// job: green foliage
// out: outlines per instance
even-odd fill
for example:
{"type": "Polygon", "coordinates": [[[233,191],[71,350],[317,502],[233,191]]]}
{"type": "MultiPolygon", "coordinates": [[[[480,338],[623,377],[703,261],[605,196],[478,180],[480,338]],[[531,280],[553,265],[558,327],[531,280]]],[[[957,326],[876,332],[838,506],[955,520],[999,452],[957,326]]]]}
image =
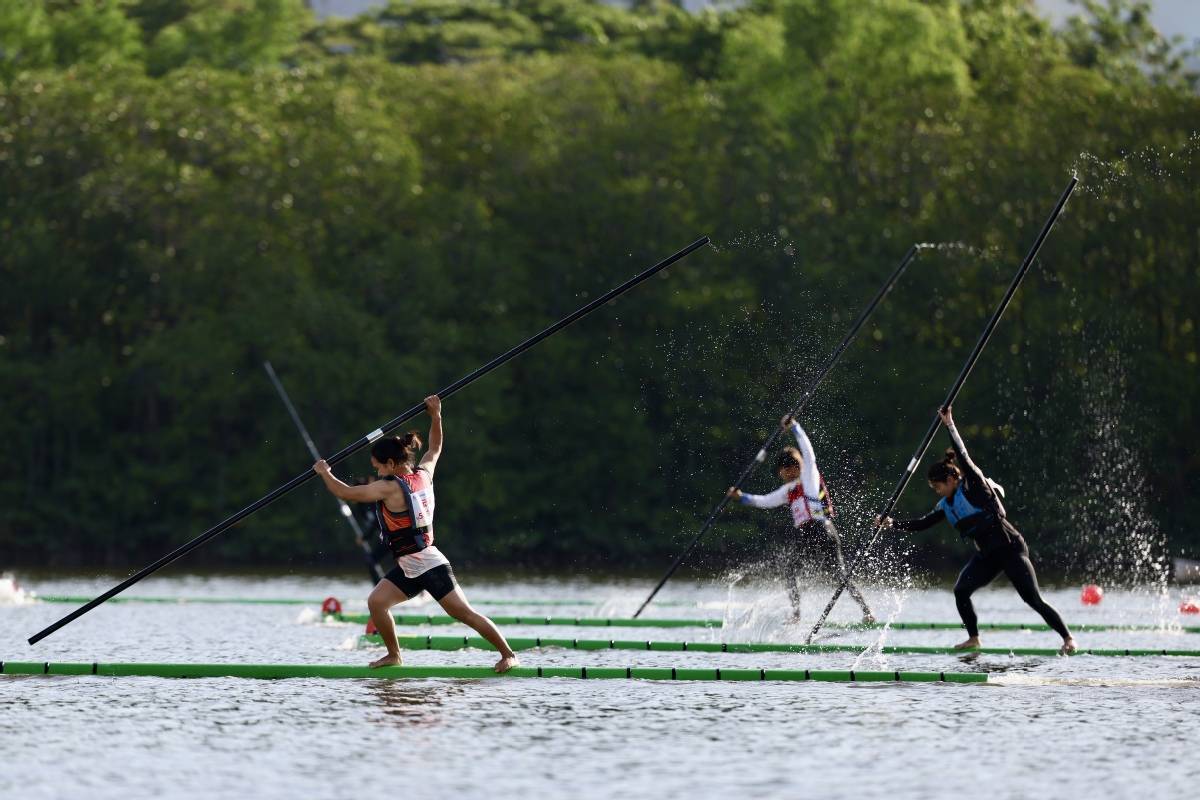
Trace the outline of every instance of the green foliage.
{"type": "Polygon", "coordinates": [[[58,0],[46,4],[53,12],[50,19],[53,32],[52,43],[58,66],[83,65],[98,65],[129,60],[139,56],[141,49],[139,27],[125,15],[122,0],[58,0]]]}
{"type": "Polygon", "coordinates": [[[126,14],[122,0],[0,0],[0,80],[11,78],[22,70],[38,69],[53,65],[64,67],[75,65],[94,67],[135,59],[140,55],[140,29],[126,14]]]}
{"type": "MultiPolygon", "coordinates": [[[[0,561],[128,564],[157,556],[307,468],[308,457],[260,368],[270,358],[324,452],[340,447],[703,232],[717,244],[446,401],[447,447],[439,476],[439,532],[452,556],[496,563],[656,563],[686,539],[911,241],[964,243],[925,251],[808,408],[806,418],[852,539],[895,477],[1072,168],[1083,183],[962,396],[958,412],[977,458],[1010,488],[1010,512],[1039,547],[1068,549],[1123,533],[1130,507],[1161,525],[1177,551],[1195,547],[1197,385],[1196,94],[1172,51],[1151,33],[1137,3],[1086,4],[1086,15],[1057,33],[1022,0],[764,0],[733,10],[692,14],[663,1],[622,8],[588,0],[415,0],[343,21],[312,22],[299,2],[229,0],[0,3],[0,385],[6,470],[0,482],[0,561]]],[[[356,558],[329,497],[312,482],[199,553],[209,560],[310,562],[356,558]]],[[[710,542],[714,549],[746,547],[767,517],[732,508],[710,542]]],[[[957,548],[951,536],[931,531],[923,553],[957,548]]],[[[930,503],[917,486],[902,501],[905,513],[930,503]]],[[[365,475],[365,457],[338,471],[365,475]]]]}
{"type": "Polygon", "coordinates": [[[586,52],[618,56],[636,53],[675,63],[705,77],[711,73],[724,29],[740,17],[736,13],[720,14],[710,11],[692,15],[674,3],[660,2],[637,3],[627,10],[599,0],[487,0],[465,3],[454,0],[395,0],[386,7],[351,20],[329,20],[309,33],[309,40],[328,53],[378,56],[397,63],[457,64],[524,57],[536,53],[586,52]]]}
{"type": "Polygon", "coordinates": [[[53,31],[47,14],[41,3],[31,3],[26,0],[0,0],[0,71],[0,79],[7,79],[23,69],[38,69],[53,63],[53,31]]]}
{"type": "MultiPolygon", "coordinates": [[[[152,73],[161,74],[186,64],[197,63],[227,69],[244,69],[277,62],[293,48],[299,35],[307,28],[308,16],[302,0],[186,0],[187,13],[157,28],[149,42],[146,63],[152,73]]],[[[157,3],[153,3],[155,22],[165,22],[157,3]]]]}

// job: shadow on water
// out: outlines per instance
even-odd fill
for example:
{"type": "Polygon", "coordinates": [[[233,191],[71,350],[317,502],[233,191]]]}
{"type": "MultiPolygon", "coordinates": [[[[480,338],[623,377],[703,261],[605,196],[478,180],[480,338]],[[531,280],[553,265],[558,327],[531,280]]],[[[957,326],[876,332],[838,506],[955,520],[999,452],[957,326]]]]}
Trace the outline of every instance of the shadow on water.
{"type": "Polygon", "coordinates": [[[957,662],[973,671],[987,672],[989,675],[1005,673],[1018,674],[1032,673],[1045,666],[1046,658],[1025,658],[1007,657],[1000,659],[979,653],[965,653],[954,658],[957,662]]]}

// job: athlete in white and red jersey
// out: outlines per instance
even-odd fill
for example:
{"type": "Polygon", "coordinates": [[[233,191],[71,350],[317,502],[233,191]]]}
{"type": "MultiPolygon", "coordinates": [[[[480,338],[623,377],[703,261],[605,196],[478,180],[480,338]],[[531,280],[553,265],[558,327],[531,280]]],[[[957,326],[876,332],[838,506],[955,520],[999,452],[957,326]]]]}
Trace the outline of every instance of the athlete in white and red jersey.
{"type": "MultiPolygon", "coordinates": [[[[843,581],[847,577],[840,545],[840,537],[832,521],[833,509],[828,491],[817,467],[814,450],[808,436],[798,422],[788,416],[782,420],[783,429],[792,431],[799,448],[785,447],[776,460],[776,471],[783,485],[767,495],[752,495],[732,487],[728,493],[746,505],[759,508],[774,508],[786,505],[791,510],[794,533],[785,543],[782,561],[784,583],[793,608],[794,619],[799,620],[801,613],[801,597],[798,585],[800,567],[805,555],[816,556],[815,560],[834,581],[843,581]]],[[[859,588],[850,581],[846,588],[862,609],[864,622],[869,623],[875,620],[859,588]]]]}
{"type": "Polygon", "coordinates": [[[469,626],[490,642],[502,656],[495,666],[496,672],[505,672],[518,664],[517,657],[492,621],[472,608],[455,579],[449,561],[434,544],[433,520],[435,507],[433,477],[443,442],[440,398],[432,395],[424,401],[431,420],[428,450],[418,463],[415,458],[423,445],[417,432],[377,439],[371,450],[371,464],[380,480],[364,485],[350,486],[333,476],[327,463],[322,459],[313,466],[331,493],[346,501],[375,503],[381,541],[389,548],[397,564],[375,587],[367,600],[372,619],[387,648],[387,655],[371,663],[371,668],[402,664],[390,608],[426,590],[449,615],[469,626]]]}

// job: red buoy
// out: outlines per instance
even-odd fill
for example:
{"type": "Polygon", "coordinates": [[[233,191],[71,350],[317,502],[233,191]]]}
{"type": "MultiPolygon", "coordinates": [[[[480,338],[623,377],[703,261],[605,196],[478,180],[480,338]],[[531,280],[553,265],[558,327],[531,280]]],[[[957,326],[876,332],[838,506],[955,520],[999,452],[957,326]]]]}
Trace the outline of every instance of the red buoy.
{"type": "Polygon", "coordinates": [[[342,606],[337,598],[330,596],[325,599],[322,604],[322,615],[337,615],[342,613],[342,606]]]}
{"type": "Polygon", "coordinates": [[[372,635],[377,635],[378,631],[373,621],[373,620],[368,619],[365,630],[365,635],[371,636],[372,635]]]}
{"type": "Polygon", "coordinates": [[[1082,604],[1087,605],[1097,605],[1102,601],[1104,592],[1100,586],[1093,584],[1088,584],[1083,587],[1080,598],[1082,604]]]}
{"type": "Polygon", "coordinates": [[[1200,614],[1200,599],[1193,597],[1185,597],[1179,607],[1180,613],[1187,614],[1200,614]]]}

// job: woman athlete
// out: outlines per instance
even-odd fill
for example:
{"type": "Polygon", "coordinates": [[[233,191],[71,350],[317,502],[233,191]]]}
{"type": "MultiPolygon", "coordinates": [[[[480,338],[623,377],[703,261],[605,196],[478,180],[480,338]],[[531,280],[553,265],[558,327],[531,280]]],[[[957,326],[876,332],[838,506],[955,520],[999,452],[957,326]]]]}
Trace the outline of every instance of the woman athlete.
{"type": "Polygon", "coordinates": [[[772,508],[788,505],[793,516],[794,534],[786,540],[782,567],[785,586],[793,608],[793,619],[798,621],[801,615],[800,594],[798,580],[803,551],[816,552],[822,567],[834,581],[846,581],[848,591],[861,607],[865,625],[875,621],[865,599],[855,584],[848,581],[838,533],[831,519],[832,507],[824,482],[816,466],[814,449],[803,428],[790,416],[785,416],[781,422],[783,428],[792,432],[800,449],[785,447],[776,460],[777,475],[784,485],[768,495],[747,494],[736,488],[730,488],[728,494],[744,504],[759,508],[772,508]]]}
{"type": "Polygon", "coordinates": [[[1042,598],[1026,542],[1008,519],[996,491],[997,485],[987,479],[970,458],[953,420],[951,409],[947,407],[938,412],[952,440],[954,456],[932,465],[928,473],[929,485],[941,498],[932,512],[918,519],[904,521],[883,518],[883,526],[908,531],[924,530],[944,519],[950,522],[962,536],[972,540],[977,551],[960,573],[954,588],[957,607],[968,633],[968,639],[954,646],[957,650],[980,648],[978,621],[971,599],[972,593],[991,582],[1002,571],[1008,576],[1024,602],[1040,614],[1047,624],[1063,638],[1061,652],[1067,655],[1076,651],[1076,642],[1057,611],[1042,598]]]}
{"type": "Polygon", "coordinates": [[[374,588],[368,598],[370,615],[387,649],[387,655],[370,663],[373,668],[402,664],[390,608],[424,591],[428,592],[449,615],[472,628],[494,646],[502,656],[493,669],[501,674],[519,664],[517,657],[492,621],[472,608],[455,580],[449,561],[434,545],[433,518],[435,505],[432,480],[443,442],[440,398],[435,395],[424,400],[431,422],[428,451],[417,464],[416,455],[423,444],[416,432],[377,440],[371,450],[371,464],[380,480],[364,485],[350,486],[335,477],[324,459],[313,465],[328,490],[340,499],[355,502],[375,502],[381,540],[387,544],[397,564],[374,588]]]}

